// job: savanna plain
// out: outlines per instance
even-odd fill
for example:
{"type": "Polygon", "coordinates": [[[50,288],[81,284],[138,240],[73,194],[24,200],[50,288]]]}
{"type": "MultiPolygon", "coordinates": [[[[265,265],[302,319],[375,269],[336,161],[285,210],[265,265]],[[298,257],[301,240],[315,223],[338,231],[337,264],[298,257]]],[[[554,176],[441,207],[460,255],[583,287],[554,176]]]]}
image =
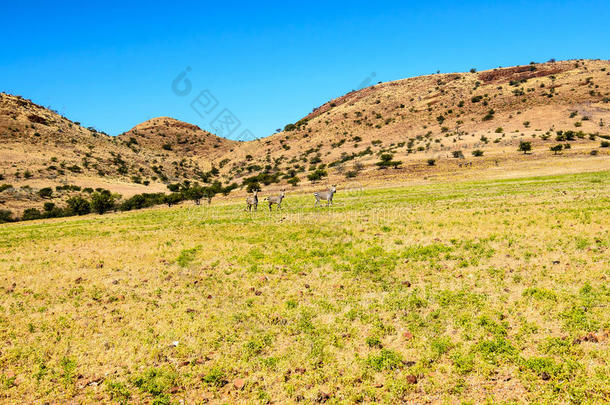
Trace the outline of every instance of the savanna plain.
{"type": "Polygon", "coordinates": [[[148,209],[135,212],[0,225],[0,403],[374,403],[529,403],[601,403],[610,401],[610,287],[610,171],[587,173],[516,179],[427,183],[410,187],[338,190],[333,207],[313,209],[313,196],[288,194],[280,211],[269,212],[261,199],[258,212],[245,212],[242,199],[204,205],[148,209]]]}

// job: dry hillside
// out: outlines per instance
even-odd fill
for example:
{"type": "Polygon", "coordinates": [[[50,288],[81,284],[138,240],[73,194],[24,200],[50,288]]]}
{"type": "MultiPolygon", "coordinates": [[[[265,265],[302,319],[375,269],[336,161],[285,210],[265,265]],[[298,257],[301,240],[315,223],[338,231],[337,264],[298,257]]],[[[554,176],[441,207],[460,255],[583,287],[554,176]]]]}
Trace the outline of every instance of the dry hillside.
{"type": "Polygon", "coordinates": [[[575,131],[575,142],[569,141],[571,149],[563,151],[562,158],[585,155],[592,159],[601,159],[607,164],[607,155],[602,148],[592,157],[591,151],[600,147],[599,138],[595,134],[610,134],[607,125],[610,120],[610,61],[565,61],[497,69],[478,73],[438,74],[379,84],[330,101],[299,121],[286,127],[285,131],[261,140],[241,144],[227,167],[232,175],[243,176],[251,169],[270,164],[282,170],[308,173],[314,164],[331,166],[327,171],[331,181],[344,181],[347,171],[361,179],[407,177],[459,170],[464,167],[481,169],[519,160],[545,160],[557,157],[548,148],[564,141],[558,140],[556,131],[575,131]],[[393,159],[403,162],[397,170],[377,170],[376,162],[383,151],[394,154],[393,159]],[[523,157],[516,153],[521,140],[530,141],[535,153],[523,157]],[[463,151],[464,159],[454,159],[453,152],[463,151]],[[479,149],[483,154],[477,158],[471,153],[479,149]],[[434,166],[427,165],[429,159],[435,159],[434,166]],[[250,166],[243,167],[243,161],[250,161],[250,166]]]}
{"type": "Polygon", "coordinates": [[[0,184],[11,185],[0,192],[0,203],[3,208],[18,212],[25,208],[34,207],[40,208],[44,202],[59,203],[86,188],[104,188],[125,196],[146,192],[167,191],[164,183],[206,177],[210,159],[226,151],[234,142],[217,137],[201,130],[196,126],[167,118],[159,118],[148,121],[117,137],[110,136],[93,128],[86,128],[50,110],[21,97],[0,93],[0,184]],[[53,197],[43,199],[38,194],[39,189],[50,187],[54,190],[53,197]],[[57,190],[57,186],[61,188],[68,186],[65,190],[57,190]]]}
{"type": "MultiPolygon", "coordinates": [[[[473,177],[527,167],[554,172],[554,168],[598,169],[610,166],[609,148],[602,147],[610,132],[607,126],[610,121],[610,61],[573,60],[504,68],[480,72],[429,75],[380,84],[344,95],[321,106],[296,123],[287,125],[283,132],[252,142],[235,142],[220,138],[193,125],[165,117],[149,120],[116,137],[88,128],[21,97],[0,93],[0,184],[7,184],[0,193],[0,207],[17,212],[29,207],[40,208],[45,200],[37,195],[41,188],[74,185],[83,188],[104,188],[126,196],[144,192],[166,191],[166,184],[190,180],[204,183],[219,180],[226,184],[258,181],[263,188],[286,187],[289,181],[303,189],[320,186],[312,183],[365,183],[407,181],[458,174],[473,177]],[[521,141],[531,142],[532,153],[522,154],[517,151],[521,141]],[[380,170],[377,165],[384,153],[388,169],[380,170]],[[562,150],[553,152],[549,147],[561,144],[562,150]],[[319,180],[307,179],[315,172],[319,180]]],[[[53,201],[59,204],[79,189],[69,189],[54,192],[53,201]]]]}

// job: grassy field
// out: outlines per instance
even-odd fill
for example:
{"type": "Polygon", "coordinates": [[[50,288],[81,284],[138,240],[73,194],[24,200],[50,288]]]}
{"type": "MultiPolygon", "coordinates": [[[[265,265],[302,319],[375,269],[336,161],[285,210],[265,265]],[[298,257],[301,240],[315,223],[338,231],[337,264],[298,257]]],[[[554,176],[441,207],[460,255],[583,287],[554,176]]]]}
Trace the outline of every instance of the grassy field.
{"type": "Polygon", "coordinates": [[[610,172],[496,181],[434,184],[408,188],[337,192],[334,208],[314,210],[312,196],[287,196],[283,212],[244,213],[242,201],[220,205],[181,207],[0,226],[0,403],[180,402],[189,403],[390,402],[599,403],[610,400],[610,287],[610,172]]]}

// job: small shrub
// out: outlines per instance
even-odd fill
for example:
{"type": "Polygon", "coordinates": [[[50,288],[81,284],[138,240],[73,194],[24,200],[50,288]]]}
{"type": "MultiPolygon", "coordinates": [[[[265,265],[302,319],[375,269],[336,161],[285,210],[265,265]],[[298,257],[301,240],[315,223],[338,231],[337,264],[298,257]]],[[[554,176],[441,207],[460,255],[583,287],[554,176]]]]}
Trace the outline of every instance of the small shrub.
{"type": "Polygon", "coordinates": [[[382,347],[382,343],[378,336],[374,336],[366,338],[366,345],[372,348],[380,348],[382,347]]]}
{"type": "Polygon", "coordinates": [[[212,386],[221,387],[227,384],[227,380],[226,380],[224,372],[219,368],[213,368],[206,374],[202,377],[202,381],[207,384],[212,386]]]}
{"type": "Polygon", "coordinates": [[[519,147],[518,151],[522,151],[525,154],[530,151],[532,150],[531,142],[527,141],[520,141],[519,147]]]}
{"type": "Polygon", "coordinates": [[[169,391],[175,383],[176,378],[176,374],[172,371],[160,368],[151,368],[138,376],[133,380],[133,384],[141,390],[152,395],[154,397],[164,397],[168,396],[169,391]]]}
{"type": "Polygon", "coordinates": [[[12,212],[8,210],[4,209],[0,209],[0,223],[12,222],[13,221],[12,212]]]}
{"type": "Polygon", "coordinates": [[[368,365],[376,371],[391,370],[399,368],[402,364],[402,360],[401,356],[397,353],[391,350],[387,349],[382,349],[379,355],[370,355],[366,361],[368,365]]]}
{"type": "Polygon", "coordinates": [[[447,337],[440,337],[432,340],[431,345],[431,349],[435,358],[438,358],[449,351],[453,346],[451,339],[447,337]]]}
{"type": "Polygon", "coordinates": [[[436,160],[434,159],[428,159],[427,162],[428,166],[435,166],[436,162],[436,160]]]}
{"type": "Polygon", "coordinates": [[[300,181],[300,178],[296,176],[294,176],[287,180],[287,183],[292,185],[293,187],[297,187],[300,181]]]}
{"type": "Polygon", "coordinates": [[[108,379],[104,382],[105,388],[109,395],[111,399],[123,405],[127,404],[131,398],[131,394],[126,386],[122,383],[113,381],[108,379]]]}
{"type": "Polygon", "coordinates": [[[68,170],[74,173],[82,173],[82,168],[77,165],[73,165],[66,168],[68,169],[68,170]]]}
{"type": "Polygon", "coordinates": [[[600,145],[602,148],[606,148],[610,147],[610,141],[601,141],[600,145]]]}
{"type": "Polygon", "coordinates": [[[389,153],[382,153],[380,157],[380,161],[375,164],[381,169],[385,169],[389,167],[399,168],[397,167],[401,165],[402,165],[402,161],[395,161],[391,159],[393,159],[393,155],[389,153]]]}
{"type": "Polygon", "coordinates": [[[53,192],[52,188],[48,187],[44,187],[46,188],[43,188],[38,191],[38,195],[43,198],[51,198],[53,194],[53,192]]]}
{"type": "Polygon", "coordinates": [[[34,220],[42,218],[42,215],[38,209],[33,208],[29,208],[29,209],[24,210],[22,217],[22,221],[34,220]]]}
{"type": "Polygon", "coordinates": [[[313,183],[320,180],[328,175],[325,169],[316,169],[315,171],[309,174],[308,174],[307,178],[313,183]]]}
{"type": "Polygon", "coordinates": [[[484,152],[484,151],[478,149],[473,151],[472,150],[472,155],[476,157],[479,157],[483,156],[484,152]]]}
{"type": "Polygon", "coordinates": [[[457,352],[451,355],[451,359],[455,368],[458,373],[463,374],[467,374],[473,371],[475,366],[475,361],[474,363],[475,358],[472,353],[465,354],[457,352]]]}
{"type": "Polygon", "coordinates": [[[454,151],[452,152],[452,156],[455,158],[464,158],[463,152],[459,150],[458,151],[454,151]]]}
{"type": "Polygon", "coordinates": [[[550,150],[553,151],[556,156],[563,148],[563,146],[562,144],[558,144],[553,146],[552,147],[551,145],[550,150]]]}

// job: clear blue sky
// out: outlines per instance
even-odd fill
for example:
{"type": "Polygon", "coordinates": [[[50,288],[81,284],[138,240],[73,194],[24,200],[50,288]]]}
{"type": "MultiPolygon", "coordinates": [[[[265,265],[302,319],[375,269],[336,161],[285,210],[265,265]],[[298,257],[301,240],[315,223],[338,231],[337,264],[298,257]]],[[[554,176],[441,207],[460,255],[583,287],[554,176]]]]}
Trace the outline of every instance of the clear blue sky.
{"type": "Polygon", "coordinates": [[[410,2],[406,1],[309,1],[296,5],[285,2],[198,1],[181,3],[131,2],[19,2],[3,2],[0,33],[0,91],[21,95],[45,106],[50,106],[71,119],[114,135],[127,130],[138,123],[156,116],[170,116],[210,129],[212,119],[226,107],[242,122],[232,138],[247,128],[257,137],[269,136],[274,130],[299,119],[321,104],[356,88],[374,72],[374,81],[386,81],[436,72],[466,71],[473,67],[483,69],[557,59],[590,58],[610,59],[610,7],[607,1],[461,1],[410,2]],[[219,104],[211,113],[198,115],[191,107],[191,100],[207,89],[219,104]],[[179,96],[172,91],[172,82],[188,65],[191,69],[187,76],[192,86],[189,95],[179,96]]]}

